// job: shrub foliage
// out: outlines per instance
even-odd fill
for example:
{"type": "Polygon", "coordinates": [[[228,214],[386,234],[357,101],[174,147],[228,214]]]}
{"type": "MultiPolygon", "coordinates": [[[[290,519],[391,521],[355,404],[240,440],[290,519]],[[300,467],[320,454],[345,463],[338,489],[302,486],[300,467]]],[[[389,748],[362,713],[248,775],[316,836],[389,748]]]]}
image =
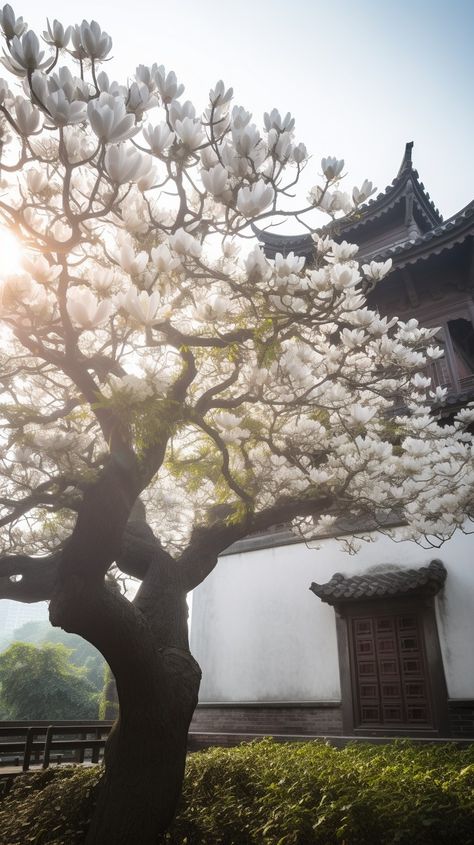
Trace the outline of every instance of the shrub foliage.
{"type": "MultiPolygon", "coordinates": [[[[214,749],[189,756],[182,802],[174,824],[160,845],[330,845],[449,845],[474,845],[474,746],[461,750],[451,746],[417,746],[405,741],[383,746],[354,744],[340,750],[321,742],[282,745],[267,740],[231,749],[214,749]]],[[[0,808],[0,845],[81,845],[93,807],[94,791],[101,770],[75,768],[47,771],[19,779],[0,808]]]]}

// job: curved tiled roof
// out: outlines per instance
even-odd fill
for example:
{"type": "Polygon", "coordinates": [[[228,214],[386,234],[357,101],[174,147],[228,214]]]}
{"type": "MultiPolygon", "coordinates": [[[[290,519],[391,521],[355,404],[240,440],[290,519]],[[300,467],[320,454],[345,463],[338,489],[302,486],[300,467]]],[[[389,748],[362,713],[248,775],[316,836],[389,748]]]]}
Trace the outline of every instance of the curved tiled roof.
{"type": "MultiPolygon", "coordinates": [[[[338,226],[344,231],[351,231],[359,229],[369,221],[380,217],[393,207],[406,193],[408,187],[412,190],[417,203],[417,207],[429,227],[442,223],[443,219],[438,209],[434,204],[419,177],[418,171],[413,168],[412,159],[413,141],[406,144],[405,151],[400,168],[394,180],[381,192],[377,196],[370,199],[360,207],[357,220],[341,218],[336,221],[338,226]]],[[[320,231],[330,230],[332,224],[327,225],[320,231]]]]}
{"type": "Polygon", "coordinates": [[[415,569],[399,569],[383,572],[369,572],[365,574],[349,577],[336,572],[328,583],[322,584],[312,583],[310,589],[316,595],[324,602],[332,605],[349,601],[372,600],[398,597],[421,596],[433,596],[442,588],[447,576],[446,568],[440,560],[433,560],[429,565],[415,569]]]}
{"type": "Polygon", "coordinates": [[[373,260],[385,260],[390,257],[398,268],[415,263],[419,260],[433,254],[438,254],[446,249],[451,249],[455,244],[460,243],[470,236],[474,236],[474,199],[459,212],[430,230],[416,237],[395,245],[386,247],[370,256],[373,260]]]}
{"type": "MultiPolygon", "coordinates": [[[[395,244],[375,249],[370,253],[360,247],[364,259],[385,260],[391,257],[395,266],[400,267],[415,263],[419,260],[451,248],[474,234],[474,200],[445,222],[430,198],[412,165],[412,154],[413,142],[406,144],[405,152],[399,172],[391,184],[384,191],[361,207],[358,220],[341,218],[317,231],[322,235],[332,232],[336,224],[340,236],[358,242],[357,233],[368,222],[384,215],[406,196],[407,189],[412,191],[418,212],[422,214],[428,226],[427,231],[410,238],[407,230],[407,238],[395,244]]],[[[278,250],[287,254],[290,251],[307,258],[312,255],[314,247],[311,236],[307,234],[288,236],[252,228],[263,245],[269,257],[273,257],[278,250]]]]}

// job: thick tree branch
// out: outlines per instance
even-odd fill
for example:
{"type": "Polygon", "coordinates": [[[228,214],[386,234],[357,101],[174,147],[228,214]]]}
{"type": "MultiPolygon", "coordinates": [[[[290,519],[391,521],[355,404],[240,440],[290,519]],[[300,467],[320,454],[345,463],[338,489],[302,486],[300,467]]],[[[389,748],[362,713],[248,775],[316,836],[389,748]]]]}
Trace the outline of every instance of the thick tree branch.
{"type": "Polygon", "coordinates": [[[27,603],[49,600],[52,596],[55,580],[57,575],[60,553],[56,553],[47,557],[37,558],[21,555],[6,556],[0,558],[0,598],[14,600],[27,603]]]}
{"type": "Polygon", "coordinates": [[[73,576],[82,580],[102,581],[111,564],[120,557],[122,538],[132,507],[142,488],[137,461],[133,452],[125,449],[111,457],[98,480],[85,491],[74,530],[64,550],[58,579],[63,583],[73,576]]]}
{"type": "MultiPolygon", "coordinates": [[[[199,526],[194,529],[189,545],[177,562],[182,582],[188,591],[194,589],[203,581],[216,565],[219,554],[235,542],[254,532],[265,530],[276,524],[288,522],[299,516],[318,516],[328,511],[333,503],[331,495],[302,499],[283,499],[277,502],[273,506],[255,514],[249,513],[245,519],[235,524],[228,524],[223,520],[208,526],[199,526]]],[[[229,519],[232,512],[229,507],[229,519]]]]}

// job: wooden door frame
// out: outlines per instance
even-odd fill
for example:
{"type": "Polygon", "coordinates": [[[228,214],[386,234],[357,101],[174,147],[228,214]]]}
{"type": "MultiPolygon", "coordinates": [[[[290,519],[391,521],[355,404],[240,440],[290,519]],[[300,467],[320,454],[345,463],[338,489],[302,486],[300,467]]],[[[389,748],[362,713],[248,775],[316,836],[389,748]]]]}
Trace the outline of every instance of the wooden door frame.
{"type": "Polygon", "coordinates": [[[436,619],[433,597],[419,597],[415,598],[395,597],[390,599],[342,602],[335,604],[336,622],[341,686],[343,729],[344,735],[387,736],[449,736],[448,697],[436,619]],[[433,727],[417,728],[413,726],[396,728],[366,726],[362,727],[356,724],[356,690],[355,661],[352,653],[349,626],[353,618],[363,615],[372,616],[381,614],[388,615],[405,614],[415,613],[419,622],[423,642],[429,698],[433,717],[433,727]]]}

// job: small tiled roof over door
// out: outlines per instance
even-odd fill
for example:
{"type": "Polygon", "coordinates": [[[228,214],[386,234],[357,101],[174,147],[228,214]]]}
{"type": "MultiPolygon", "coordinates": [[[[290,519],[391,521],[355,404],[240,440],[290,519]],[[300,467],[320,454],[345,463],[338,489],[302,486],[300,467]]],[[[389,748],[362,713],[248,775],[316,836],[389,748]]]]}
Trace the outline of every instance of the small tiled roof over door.
{"type": "Polygon", "coordinates": [[[447,576],[446,568],[440,560],[432,560],[429,565],[415,569],[398,569],[382,572],[369,572],[365,574],[349,577],[336,572],[327,583],[323,584],[312,583],[310,589],[324,602],[333,605],[343,602],[351,602],[371,599],[376,600],[399,597],[422,596],[432,596],[438,593],[443,586],[447,576]]]}

